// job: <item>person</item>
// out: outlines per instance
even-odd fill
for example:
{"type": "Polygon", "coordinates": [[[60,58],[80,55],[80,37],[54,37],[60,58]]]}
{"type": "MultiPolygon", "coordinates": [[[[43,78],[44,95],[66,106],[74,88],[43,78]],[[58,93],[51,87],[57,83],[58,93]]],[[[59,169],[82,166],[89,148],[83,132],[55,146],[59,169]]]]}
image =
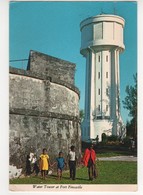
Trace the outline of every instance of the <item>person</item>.
{"type": "Polygon", "coordinates": [[[69,161],[70,176],[70,179],[75,180],[76,176],[76,162],[77,160],[75,152],[75,145],[74,147],[72,144],[71,149],[68,155],[69,161]]]}
{"type": "Polygon", "coordinates": [[[43,152],[40,156],[40,168],[41,174],[43,179],[46,179],[46,173],[48,172],[49,166],[49,157],[47,153],[47,149],[45,148],[44,147],[43,152]]]}
{"type": "Polygon", "coordinates": [[[135,141],[132,137],[131,142],[131,150],[134,151],[135,147],[135,141]]]}
{"type": "Polygon", "coordinates": [[[96,143],[97,146],[99,142],[99,136],[97,135],[95,139],[96,143]]]}
{"type": "Polygon", "coordinates": [[[93,177],[95,180],[96,176],[95,167],[96,154],[93,148],[93,144],[92,144],[85,150],[83,158],[83,162],[86,167],[88,167],[88,172],[89,180],[93,180],[93,177]]]}
{"type": "Polygon", "coordinates": [[[33,174],[34,172],[37,177],[39,173],[39,168],[36,155],[34,155],[32,160],[33,166],[33,174]]]}
{"type": "Polygon", "coordinates": [[[56,158],[56,162],[51,166],[54,166],[55,163],[57,163],[57,174],[59,181],[62,177],[62,173],[63,169],[66,164],[65,159],[63,157],[63,152],[59,152],[59,157],[56,158]]]}
{"type": "Polygon", "coordinates": [[[30,155],[27,155],[26,160],[26,176],[30,176],[32,172],[31,170],[31,166],[30,155]]]}

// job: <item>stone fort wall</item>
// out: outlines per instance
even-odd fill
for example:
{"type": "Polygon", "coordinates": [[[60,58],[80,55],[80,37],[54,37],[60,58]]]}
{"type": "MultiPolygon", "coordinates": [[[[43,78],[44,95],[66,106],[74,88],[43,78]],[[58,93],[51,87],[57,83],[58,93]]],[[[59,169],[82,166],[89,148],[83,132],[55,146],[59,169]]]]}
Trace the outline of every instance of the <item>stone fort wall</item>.
{"type": "Polygon", "coordinates": [[[10,67],[10,76],[9,89],[10,95],[9,99],[10,115],[10,164],[24,169],[26,156],[30,152],[34,152],[39,156],[43,148],[47,148],[49,155],[52,161],[58,155],[59,151],[63,151],[65,158],[69,150],[69,149],[72,144],[76,146],[77,155],[80,157],[81,153],[81,133],[79,115],[79,97],[80,99],[79,91],[74,84],[75,64],[62,60],[37,52],[32,51],[30,54],[27,70],[23,70],[10,67]]]}

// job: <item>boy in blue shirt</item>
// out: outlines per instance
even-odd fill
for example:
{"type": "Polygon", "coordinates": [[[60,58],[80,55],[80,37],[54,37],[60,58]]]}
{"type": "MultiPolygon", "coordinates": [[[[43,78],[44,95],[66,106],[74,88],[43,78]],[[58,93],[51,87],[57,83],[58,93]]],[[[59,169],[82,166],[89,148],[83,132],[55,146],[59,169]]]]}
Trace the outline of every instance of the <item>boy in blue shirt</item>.
{"type": "MultiPolygon", "coordinates": [[[[57,173],[58,179],[61,179],[62,177],[62,171],[65,165],[66,165],[65,161],[63,157],[63,153],[61,152],[59,152],[59,156],[60,157],[56,158],[57,164],[57,173]]],[[[54,165],[56,162],[53,164],[54,165]]]]}

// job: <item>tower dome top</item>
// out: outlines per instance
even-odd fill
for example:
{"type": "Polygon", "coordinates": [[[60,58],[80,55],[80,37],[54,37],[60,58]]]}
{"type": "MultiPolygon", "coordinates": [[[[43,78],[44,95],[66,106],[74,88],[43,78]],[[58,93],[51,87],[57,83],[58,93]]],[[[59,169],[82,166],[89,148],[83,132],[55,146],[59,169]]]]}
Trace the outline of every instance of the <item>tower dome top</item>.
{"type": "Polygon", "coordinates": [[[105,22],[103,21],[108,22],[115,22],[121,24],[124,28],[125,21],[121,16],[108,14],[102,14],[94,16],[84,19],[80,24],[80,29],[81,31],[84,26],[89,24],[92,23],[105,22]]]}

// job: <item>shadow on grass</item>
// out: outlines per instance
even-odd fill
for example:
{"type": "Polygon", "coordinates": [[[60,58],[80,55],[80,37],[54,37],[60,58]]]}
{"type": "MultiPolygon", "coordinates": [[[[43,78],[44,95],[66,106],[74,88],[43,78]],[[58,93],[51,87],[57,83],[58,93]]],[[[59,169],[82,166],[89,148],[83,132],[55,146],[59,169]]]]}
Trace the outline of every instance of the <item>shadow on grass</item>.
{"type": "Polygon", "coordinates": [[[85,181],[89,181],[89,179],[85,178],[87,179],[83,178],[78,178],[80,177],[76,178],[76,180],[85,181]]]}
{"type": "MultiPolygon", "coordinates": [[[[82,181],[80,180],[85,181],[89,181],[89,179],[85,178],[75,177],[77,178],[74,180],[78,181],[76,180],[82,181]]],[[[57,175],[50,175],[49,178],[57,179],[57,175]]],[[[70,181],[72,180],[68,177],[62,176],[62,179],[65,179],[70,181]]]]}

